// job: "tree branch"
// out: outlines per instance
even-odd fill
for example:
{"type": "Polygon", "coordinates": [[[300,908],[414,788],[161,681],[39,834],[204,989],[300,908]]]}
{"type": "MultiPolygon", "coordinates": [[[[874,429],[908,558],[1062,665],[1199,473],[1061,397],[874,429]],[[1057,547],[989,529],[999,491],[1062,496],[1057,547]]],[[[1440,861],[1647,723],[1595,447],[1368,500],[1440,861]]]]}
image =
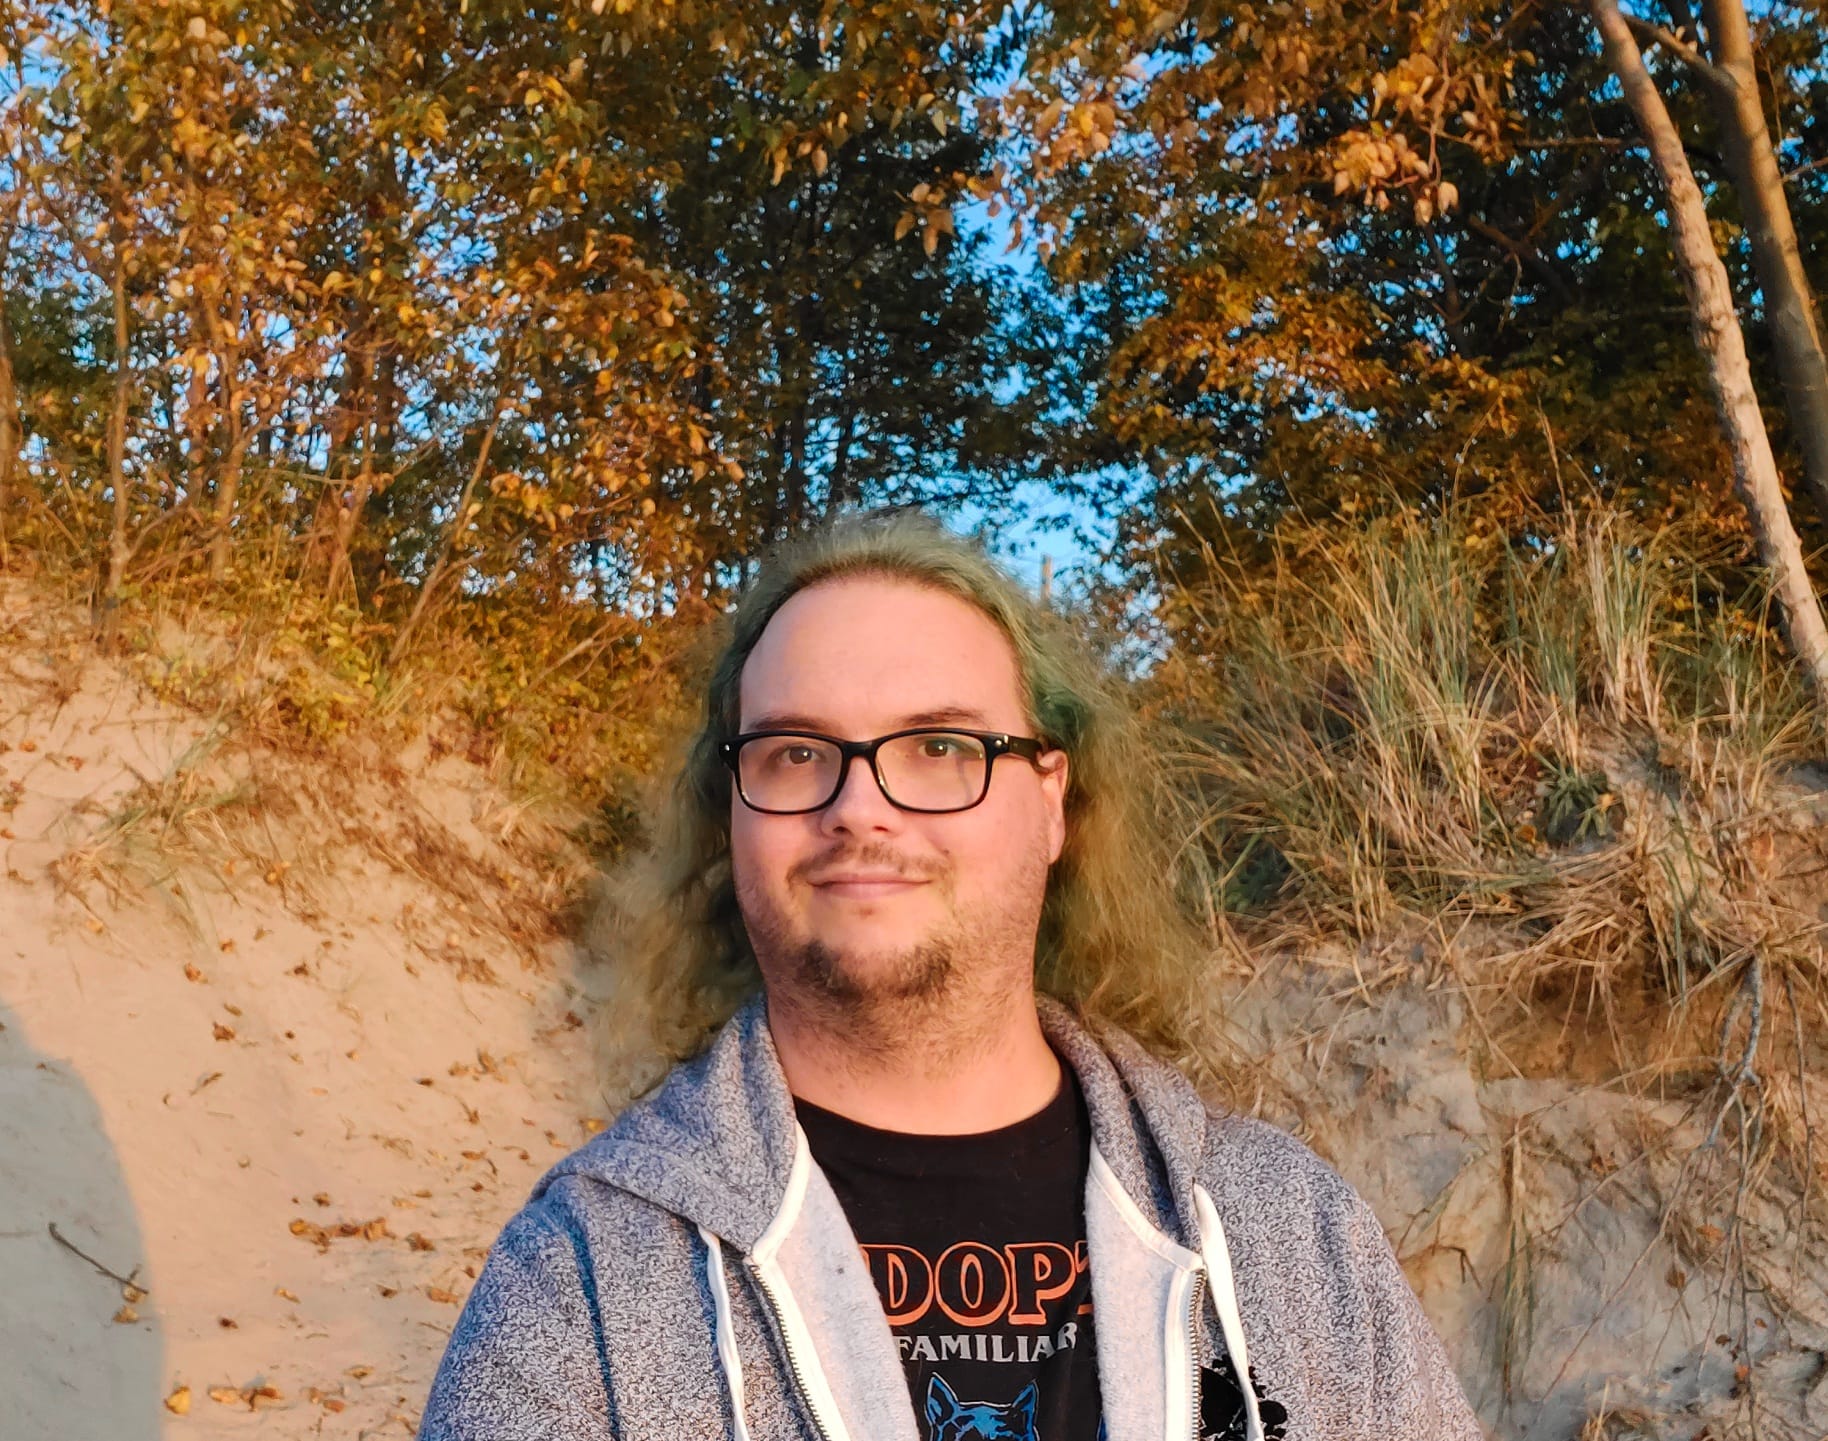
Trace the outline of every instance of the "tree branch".
{"type": "Polygon", "coordinates": [[[1640,45],[1662,47],[1692,69],[1713,88],[1727,95],[1735,94],[1736,85],[1730,74],[1714,64],[1695,46],[1663,27],[1630,15],[1621,15],[1640,45]]]}
{"type": "Polygon", "coordinates": [[[1499,248],[1530,271],[1564,302],[1571,298],[1566,280],[1547,261],[1535,247],[1512,237],[1497,227],[1469,213],[1463,220],[1469,230],[1499,248]]]}

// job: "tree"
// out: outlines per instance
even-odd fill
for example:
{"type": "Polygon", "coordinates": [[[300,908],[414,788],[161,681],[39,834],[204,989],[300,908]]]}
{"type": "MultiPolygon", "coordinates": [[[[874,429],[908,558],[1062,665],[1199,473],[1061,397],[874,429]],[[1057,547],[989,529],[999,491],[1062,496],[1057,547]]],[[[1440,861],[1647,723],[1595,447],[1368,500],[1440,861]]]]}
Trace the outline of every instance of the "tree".
{"type": "MultiPolygon", "coordinates": [[[[1016,186],[1034,221],[1064,329],[1078,338],[1080,390],[1094,398],[1088,460],[1146,467],[1152,478],[1132,532],[1137,566],[1202,564],[1207,546],[1249,560],[1284,516],[1352,518],[1384,504],[1430,507],[1477,495],[1483,524],[1528,532],[1542,513],[1593,498],[1665,521],[1684,515],[1744,535],[1727,483],[1734,472],[1704,369],[1684,335],[1687,303],[1668,249],[1663,193],[1640,161],[1643,141],[1611,95],[1587,15],[1575,7],[1507,3],[1360,5],[1334,0],[1293,7],[1219,0],[1184,7],[1140,1],[1054,7],[1032,21],[1029,71],[1001,107],[1024,150],[1016,186]]],[[[1787,78],[1772,87],[1787,133],[1808,127],[1806,76],[1820,67],[1821,29],[1793,16],[1781,54],[1787,78]]],[[[1716,209],[1732,197],[1727,167],[1695,155],[1704,194],[1716,209]]],[[[1749,247],[1732,246],[1724,258],[1741,297],[1758,291],[1749,247]]],[[[1710,113],[1692,85],[1668,97],[1677,122],[1692,129],[1710,113]]],[[[1755,374],[1775,355],[1762,327],[1748,339],[1755,374]]],[[[1821,208],[1796,214],[1825,237],[1821,208]]]]}
{"type": "Polygon", "coordinates": [[[1686,0],[1672,0],[1669,9],[1679,34],[1618,12],[1618,18],[1636,37],[1661,46],[1689,67],[1708,97],[1752,255],[1775,360],[1801,462],[1801,472],[1820,516],[1828,517],[1828,369],[1816,307],[1786,192],[1785,180],[1767,122],[1765,99],[1760,89],[1752,29],[1743,0],[1701,0],[1707,35],[1701,38],[1686,0]]]}
{"type": "Polygon", "coordinates": [[[1652,160],[1668,193],[1672,244],[1689,298],[1696,345],[1705,358],[1732,455],[1735,480],[1764,564],[1770,572],[1790,642],[1812,683],[1819,702],[1828,706],[1828,631],[1792,525],[1756,393],[1727,273],[1715,250],[1702,195],[1690,169],[1676,129],[1644,64],[1631,28],[1615,0],[1589,0],[1607,58],[1648,141],[1652,160]]]}
{"type": "Polygon", "coordinates": [[[992,502],[1031,461],[1032,401],[1010,374],[1020,364],[1020,344],[985,261],[983,237],[956,233],[950,204],[990,181],[991,153],[986,139],[958,122],[962,100],[1000,61],[984,38],[941,26],[903,34],[925,86],[904,109],[859,97],[854,66],[890,37],[867,41],[855,34],[861,15],[805,8],[784,6],[758,13],[743,39],[745,61],[710,84],[708,128],[684,126],[665,160],[675,178],[655,216],[654,246],[688,277],[696,311],[723,354],[745,360],[720,372],[705,398],[723,452],[738,458],[747,478],[731,521],[741,555],[850,504],[992,502]]]}

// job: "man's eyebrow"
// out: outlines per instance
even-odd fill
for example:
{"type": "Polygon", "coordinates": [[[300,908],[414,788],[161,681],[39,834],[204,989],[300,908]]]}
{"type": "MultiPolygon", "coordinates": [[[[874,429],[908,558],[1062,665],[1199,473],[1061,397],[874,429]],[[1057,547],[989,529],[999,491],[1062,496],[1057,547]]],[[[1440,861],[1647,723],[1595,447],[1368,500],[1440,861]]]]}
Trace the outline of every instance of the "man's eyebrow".
{"type": "MultiPolygon", "coordinates": [[[[902,716],[890,729],[894,730],[941,725],[967,725],[975,728],[992,729],[984,712],[975,708],[962,706],[945,706],[902,716]]],[[[782,730],[801,730],[830,734],[834,732],[831,723],[815,715],[799,712],[770,712],[750,719],[743,729],[749,731],[782,730]]]]}

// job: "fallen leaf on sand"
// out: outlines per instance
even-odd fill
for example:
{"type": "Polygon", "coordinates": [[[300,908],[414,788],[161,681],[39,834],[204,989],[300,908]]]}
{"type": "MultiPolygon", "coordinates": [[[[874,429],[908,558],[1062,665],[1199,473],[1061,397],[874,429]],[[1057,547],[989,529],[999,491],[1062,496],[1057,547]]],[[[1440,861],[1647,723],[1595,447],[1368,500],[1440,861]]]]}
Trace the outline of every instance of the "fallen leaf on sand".
{"type": "Polygon", "coordinates": [[[442,1304],[458,1304],[461,1298],[455,1293],[440,1287],[430,1286],[426,1288],[426,1296],[435,1302],[442,1304]]]}
{"type": "Polygon", "coordinates": [[[405,1237],[410,1248],[415,1251],[431,1251],[435,1249],[434,1244],[418,1232],[414,1232],[405,1237]]]}
{"type": "Polygon", "coordinates": [[[213,1035],[216,1040],[221,1042],[234,1041],[236,1033],[233,1029],[217,1021],[213,1026],[213,1035]]]}
{"type": "Polygon", "coordinates": [[[297,1304],[299,1300],[298,1296],[288,1289],[283,1287],[275,1287],[275,1294],[280,1297],[297,1304]]]}
{"type": "Polygon", "coordinates": [[[193,963],[186,963],[184,969],[186,979],[194,983],[202,983],[205,978],[204,973],[193,963]]]}
{"type": "Polygon", "coordinates": [[[333,1397],[325,1397],[321,1403],[324,1409],[333,1413],[341,1413],[345,1408],[346,1404],[343,1400],[333,1397]]]}
{"type": "Polygon", "coordinates": [[[328,1227],[319,1226],[299,1216],[288,1225],[291,1234],[310,1240],[322,1250],[327,1250],[331,1239],[358,1237],[371,1241],[391,1237],[385,1217],[378,1217],[365,1222],[344,1221],[328,1227]]]}
{"type": "Polygon", "coordinates": [[[234,1387],[222,1386],[208,1388],[208,1394],[211,1400],[224,1405],[245,1404],[245,1399],[241,1391],[234,1387]]]}
{"type": "Polygon", "coordinates": [[[112,1317],[113,1322],[119,1324],[131,1324],[139,1321],[139,1315],[132,1305],[123,1305],[112,1317]]]}
{"type": "Polygon", "coordinates": [[[163,1400],[167,1410],[176,1415],[183,1416],[187,1414],[190,1408],[191,1393],[189,1386],[178,1386],[163,1400]]]}
{"type": "Polygon", "coordinates": [[[138,1286],[128,1282],[122,1286],[121,1292],[123,1300],[129,1304],[134,1304],[144,1298],[146,1292],[138,1286]]]}
{"type": "Polygon", "coordinates": [[[355,1379],[363,1379],[372,1374],[372,1367],[365,1365],[358,1365],[347,1368],[345,1374],[355,1379]]]}

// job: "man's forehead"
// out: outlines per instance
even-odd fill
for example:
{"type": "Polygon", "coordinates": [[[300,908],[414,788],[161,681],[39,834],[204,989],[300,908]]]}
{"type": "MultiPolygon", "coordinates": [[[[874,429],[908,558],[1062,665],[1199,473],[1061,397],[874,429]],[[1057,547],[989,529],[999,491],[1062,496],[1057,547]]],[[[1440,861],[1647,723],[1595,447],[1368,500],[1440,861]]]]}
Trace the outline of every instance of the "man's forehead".
{"type": "Polygon", "coordinates": [[[1024,710],[1014,650],[1001,627],[973,603],[936,588],[890,577],[860,576],[821,582],[796,594],[772,617],[745,665],[740,682],[744,726],[804,724],[820,717],[836,720],[867,714],[904,725],[953,724],[995,728],[1016,723],[1010,709],[1024,710]]]}

